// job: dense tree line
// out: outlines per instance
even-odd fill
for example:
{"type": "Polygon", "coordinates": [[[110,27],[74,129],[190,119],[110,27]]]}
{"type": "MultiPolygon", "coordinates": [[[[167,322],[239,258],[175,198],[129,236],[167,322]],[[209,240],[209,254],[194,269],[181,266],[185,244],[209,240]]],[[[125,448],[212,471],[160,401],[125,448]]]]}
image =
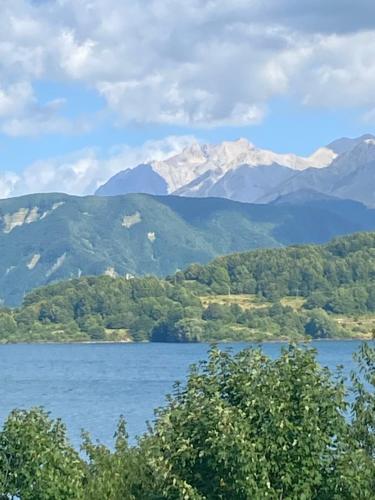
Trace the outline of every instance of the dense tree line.
{"type": "Polygon", "coordinates": [[[346,336],[353,334],[335,320],[335,315],[362,315],[375,313],[375,233],[364,233],[342,238],[322,246],[309,245],[270,250],[260,250],[219,258],[207,265],[192,265],[186,270],[164,280],[153,277],[137,279],[113,278],[106,276],[70,280],[38,289],[27,295],[21,308],[0,310],[0,341],[88,340],[187,341],[292,339],[346,336]],[[224,303],[214,299],[204,304],[202,297],[220,295],[230,298],[239,294],[255,297],[262,307],[249,308],[228,300],[224,303]],[[303,307],[297,308],[281,302],[283,298],[296,296],[304,301],[303,307]]]}
{"type": "Polygon", "coordinates": [[[356,283],[349,286],[343,286],[332,289],[324,289],[320,291],[313,292],[308,297],[305,304],[305,309],[317,308],[321,308],[329,312],[340,314],[354,314],[375,313],[375,282],[370,283],[356,283]]]}
{"type": "Polygon", "coordinates": [[[350,385],[339,373],[333,373],[317,364],[315,351],[293,347],[285,348],[278,359],[270,359],[259,350],[246,350],[234,356],[213,348],[208,361],[192,368],[186,386],[176,386],[165,407],[156,411],[154,423],[135,446],[129,446],[124,421],[120,420],[116,434],[114,450],[92,442],[89,436],[84,433],[81,455],[69,444],[64,425],[58,420],[53,422],[43,410],[16,410],[9,417],[0,433],[0,498],[19,498],[26,500],[142,500],[175,499],[194,500],[239,499],[344,500],[373,499],[375,488],[375,395],[375,350],[364,344],[357,356],[361,376],[353,372],[350,385]]]}
{"type": "Polygon", "coordinates": [[[292,246],[280,249],[262,250],[236,254],[216,259],[211,263],[205,266],[196,264],[189,266],[186,271],[177,273],[171,280],[193,281],[198,283],[212,293],[217,293],[227,294],[229,289],[231,293],[257,294],[267,299],[276,300],[282,297],[299,295],[306,297],[316,290],[330,291],[339,287],[361,283],[369,285],[374,283],[375,277],[375,233],[361,233],[350,236],[338,238],[325,245],[292,246]]]}

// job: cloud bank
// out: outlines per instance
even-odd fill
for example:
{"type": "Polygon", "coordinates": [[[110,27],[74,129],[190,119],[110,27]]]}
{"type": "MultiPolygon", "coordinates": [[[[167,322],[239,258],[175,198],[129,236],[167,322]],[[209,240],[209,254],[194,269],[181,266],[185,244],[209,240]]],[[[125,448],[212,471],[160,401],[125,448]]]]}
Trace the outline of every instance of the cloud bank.
{"type": "MultiPolygon", "coordinates": [[[[72,116],[64,112],[68,104],[64,98],[42,101],[36,90],[38,82],[57,82],[62,87],[73,83],[101,97],[106,108],[101,112],[119,124],[159,124],[195,127],[244,126],[261,122],[271,101],[281,95],[308,106],[322,108],[354,108],[369,124],[375,121],[375,5],[374,0],[332,0],[325,2],[312,0],[155,0],[1,0],[0,23],[0,133],[13,137],[52,134],[77,134],[95,127],[96,116],[72,116]]],[[[34,163],[20,173],[4,172],[0,174],[0,196],[4,197],[39,191],[63,191],[74,194],[89,194],[110,176],[118,171],[151,158],[163,158],[178,150],[192,138],[170,137],[163,141],[151,141],[138,148],[123,146],[106,154],[90,148],[62,157],[34,163]]]]}
{"type": "Polygon", "coordinates": [[[151,140],[138,147],[132,147],[125,144],[112,149],[104,155],[97,149],[85,149],[66,156],[33,163],[20,173],[12,172],[0,172],[0,198],[6,198],[30,193],[61,192],[77,195],[87,195],[91,194],[110,177],[121,170],[152,160],[162,160],[179,152],[185,147],[195,141],[194,137],[188,136],[169,136],[162,140],[151,140]]]}
{"type": "Polygon", "coordinates": [[[0,127],[3,132],[12,135],[55,132],[68,133],[86,125],[73,123],[60,115],[61,102],[37,103],[32,89],[33,81],[48,79],[64,82],[78,82],[93,89],[104,98],[107,105],[124,123],[156,123],[193,126],[244,125],[258,123],[267,111],[267,103],[276,96],[289,95],[306,105],[325,107],[365,107],[367,115],[375,109],[375,3],[370,0],[332,0],[328,2],[285,0],[169,0],[2,0],[0,19],[0,127]]]}

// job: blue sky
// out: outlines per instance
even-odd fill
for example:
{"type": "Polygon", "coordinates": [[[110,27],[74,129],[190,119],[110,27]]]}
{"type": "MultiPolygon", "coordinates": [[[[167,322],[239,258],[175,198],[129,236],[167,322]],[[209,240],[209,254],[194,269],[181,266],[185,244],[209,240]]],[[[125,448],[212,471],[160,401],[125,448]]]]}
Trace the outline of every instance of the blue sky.
{"type": "Polygon", "coordinates": [[[125,143],[131,146],[140,146],[149,139],[160,140],[169,135],[192,135],[204,142],[214,143],[226,140],[233,140],[243,137],[248,139],[258,147],[271,149],[278,152],[291,152],[307,156],[317,148],[343,136],[352,137],[375,132],[374,126],[361,120],[359,109],[323,109],[309,108],[287,99],[278,99],[270,104],[265,118],[261,123],[247,126],[196,127],[153,124],[129,125],[118,123],[113,113],[107,113],[103,99],[92,91],[78,85],[58,85],[43,81],[38,87],[38,97],[42,103],[63,95],[66,99],[63,115],[72,118],[86,114],[98,114],[96,126],[90,131],[79,133],[65,133],[45,134],[28,137],[10,137],[5,134],[0,135],[0,146],[2,165],[11,170],[20,171],[37,160],[64,155],[76,150],[95,147],[103,155],[113,147],[125,143]]]}
{"type": "Polygon", "coordinates": [[[0,197],[42,190],[63,190],[77,194],[86,194],[118,170],[155,155],[160,158],[174,153],[194,139],[212,143],[245,137],[259,147],[305,155],[339,137],[352,137],[375,131],[375,4],[367,0],[358,0],[354,9],[351,1],[333,0],[328,2],[285,0],[253,1],[237,0],[123,0],[71,0],[59,1],[3,0],[0,15],[0,197]]]}

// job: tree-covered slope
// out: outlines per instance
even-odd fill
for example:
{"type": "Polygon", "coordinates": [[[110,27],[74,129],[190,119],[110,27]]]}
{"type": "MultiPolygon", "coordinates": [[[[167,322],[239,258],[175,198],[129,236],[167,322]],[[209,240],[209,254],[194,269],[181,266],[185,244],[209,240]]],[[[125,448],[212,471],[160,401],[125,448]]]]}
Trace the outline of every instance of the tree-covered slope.
{"type": "Polygon", "coordinates": [[[326,245],[310,245],[252,251],[219,258],[207,265],[194,264],[166,279],[151,277],[129,279],[106,276],[75,279],[37,289],[27,295],[21,308],[0,311],[0,337],[1,341],[86,340],[117,340],[192,341],[291,339],[342,337],[372,337],[375,331],[375,233],[362,233],[351,236],[339,238],[326,245]]]}
{"type": "Polygon", "coordinates": [[[25,293],[34,288],[64,279],[88,275],[144,275],[151,274],[162,276],[184,268],[192,262],[205,263],[219,255],[263,247],[277,247],[291,243],[324,242],[336,235],[357,231],[375,229],[375,212],[357,203],[342,201],[332,201],[315,204],[250,205],[223,199],[196,199],[164,196],[132,195],[113,197],[75,197],[59,194],[44,194],[27,196],[0,201],[0,299],[6,304],[15,305],[20,303],[25,293]]]}
{"type": "Polygon", "coordinates": [[[276,300],[286,296],[298,296],[307,297],[316,292],[324,293],[345,286],[351,286],[361,283],[375,285],[375,233],[359,233],[349,236],[337,238],[325,245],[290,246],[286,248],[276,249],[266,249],[234,254],[218,258],[204,266],[196,264],[190,266],[183,272],[179,272],[171,279],[183,282],[193,282],[209,289],[215,293],[227,293],[229,286],[230,293],[239,294],[243,293],[256,294],[271,300],[276,300]]]}

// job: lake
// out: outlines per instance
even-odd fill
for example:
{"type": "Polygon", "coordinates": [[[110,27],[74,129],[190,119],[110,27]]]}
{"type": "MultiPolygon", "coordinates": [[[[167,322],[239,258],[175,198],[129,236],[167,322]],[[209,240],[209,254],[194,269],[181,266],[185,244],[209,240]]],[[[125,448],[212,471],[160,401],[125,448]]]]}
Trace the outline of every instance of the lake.
{"type": "MultiPolygon", "coordinates": [[[[81,427],[89,431],[92,437],[110,445],[119,415],[124,415],[127,421],[129,434],[132,439],[146,429],[146,420],[152,420],[154,408],[163,404],[166,394],[171,391],[174,381],[185,381],[189,365],[206,358],[209,346],[205,344],[168,344],[147,343],[143,344],[80,344],[0,345],[0,418],[1,424],[12,409],[41,406],[50,411],[53,417],[61,417],[67,425],[72,442],[79,447],[81,427]]],[[[348,373],[354,366],[352,355],[360,345],[360,341],[318,341],[310,344],[317,348],[320,363],[331,368],[341,364],[348,373]]],[[[263,344],[264,352],[273,357],[278,355],[283,344],[279,343],[263,344]]],[[[237,351],[251,344],[224,344],[222,348],[237,351]]]]}

